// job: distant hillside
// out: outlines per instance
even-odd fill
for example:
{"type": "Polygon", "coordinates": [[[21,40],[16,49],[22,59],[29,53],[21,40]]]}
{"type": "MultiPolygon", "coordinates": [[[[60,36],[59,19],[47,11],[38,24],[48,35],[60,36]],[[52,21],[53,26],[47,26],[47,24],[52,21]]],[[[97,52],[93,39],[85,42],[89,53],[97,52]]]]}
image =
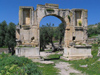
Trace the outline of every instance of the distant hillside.
{"type": "Polygon", "coordinates": [[[92,25],[88,25],[88,36],[91,37],[98,36],[99,33],[100,35],[100,21],[99,23],[92,25]]]}
{"type": "Polygon", "coordinates": [[[96,24],[94,25],[88,25],[88,28],[93,28],[99,26],[96,24]]]}

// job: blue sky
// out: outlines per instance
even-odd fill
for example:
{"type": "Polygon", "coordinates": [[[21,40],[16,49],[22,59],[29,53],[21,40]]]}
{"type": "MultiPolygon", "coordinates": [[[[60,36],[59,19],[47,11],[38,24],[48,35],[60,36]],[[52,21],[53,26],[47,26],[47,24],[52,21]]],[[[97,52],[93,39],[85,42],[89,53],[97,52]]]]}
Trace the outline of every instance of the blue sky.
{"type": "MultiPolygon", "coordinates": [[[[19,18],[18,14],[19,10],[19,6],[33,6],[35,10],[37,5],[38,4],[42,4],[44,5],[46,3],[50,3],[59,4],[59,8],[68,9],[66,8],[70,9],[75,8],[80,8],[87,9],[88,11],[88,25],[93,24],[100,22],[100,0],[0,0],[0,22],[3,22],[1,21],[6,20],[7,23],[14,22],[16,25],[18,22],[18,16],[19,18]]],[[[43,24],[50,23],[50,22],[55,24],[56,25],[62,22],[57,18],[55,17],[49,17],[51,16],[47,17],[46,17],[41,20],[40,24],[43,24]]]]}

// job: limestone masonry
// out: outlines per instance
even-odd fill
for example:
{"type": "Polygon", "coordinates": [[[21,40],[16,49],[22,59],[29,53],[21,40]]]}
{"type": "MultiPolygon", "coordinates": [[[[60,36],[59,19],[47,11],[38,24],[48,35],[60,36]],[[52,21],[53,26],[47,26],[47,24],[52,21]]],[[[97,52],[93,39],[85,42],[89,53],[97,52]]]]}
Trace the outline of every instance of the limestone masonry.
{"type": "Polygon", "coordinates": [[[40,52],[39,54],[40,37],[39,33],[40,27],[39,29],[40,22],[42,19],[43,18],[47,16],[53,16],[57,17],[63,22],[65,27],[64,44],[64,52],[62,57],[61,58],[65,59],[65,58],[69,60],[77,59],[81,59],[89,57],[92,57],[91,52],[91,46],[86,43],[88,37],[87,36],[87,10],[83,9],[70,9],[72,10],[66,9],[59,9],[59,5],[57,4],[47,4],[43,5],[37,5],[37,7],[35,11],[34,8],[29,6],[20,6],[19,9],[19,24],[20,25],[16,26],[16,38],[17,44],[16,53],[17,51],[16,55],[29,57],[30,55],[30,57],[39,56],[40,52]],[[23,49],[25,49],[25,46],[29,47],[31,46],[32,48],[30,50],[25,50],[26,53],[24,53],[23,49]],[[21,55],[21,51],[23,51],[23,52],[21,55]],[[32,51],[32,49],[33,48],[34,51],[32,51]],[[32,54],[31,52],[33,52],[33,56],[32,54]],[[21,45],[21,49],[20,47],[21,45]],[[39,51],[36,51],[37,50],[39,51]]]}

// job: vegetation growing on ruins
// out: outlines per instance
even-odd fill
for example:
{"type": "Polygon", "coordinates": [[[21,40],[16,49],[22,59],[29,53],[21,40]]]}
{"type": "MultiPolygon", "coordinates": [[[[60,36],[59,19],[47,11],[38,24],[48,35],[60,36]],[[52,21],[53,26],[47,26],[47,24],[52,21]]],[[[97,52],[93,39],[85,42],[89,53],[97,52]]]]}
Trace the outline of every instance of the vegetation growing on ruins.
{"type": "Polygon", "coordinates": [[[54,12],[54,10],[52,9],[47,9],[45,10],[54,12]]]}
{"type": "Polygon", "coordinates": [[[77,22],[79,23],[79,26],[82,26],[82,21],[77,22]]]}
{"type": "Polygon", "coordinates": [[[69,23],[71,20],[69,15],[68,14],[69,23]]]}

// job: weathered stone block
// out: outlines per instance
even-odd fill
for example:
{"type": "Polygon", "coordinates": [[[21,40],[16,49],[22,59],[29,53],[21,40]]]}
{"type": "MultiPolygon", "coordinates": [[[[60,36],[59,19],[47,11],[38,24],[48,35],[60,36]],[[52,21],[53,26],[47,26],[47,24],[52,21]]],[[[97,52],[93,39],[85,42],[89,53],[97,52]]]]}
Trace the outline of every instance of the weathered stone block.
{"type": "Polygon", "coordinates": [[[15,52],[17,56],[21,56],[30,57],[36,57],[40,55],[39,52],[39,48],[37,47],[33,48],[35,47],[16,47],[16,48],[15,52]]]}
{"type": "Polygon", "coordinates": [[[92,57],[91,52],[91,46],[89,44],[88,46],[76,45],[76,46],[68,48],[66,46],[64,49],[64,53],[62,57],[61,56],[62,59],[71,60],[84,59],[90,57],[92,57]]]}

